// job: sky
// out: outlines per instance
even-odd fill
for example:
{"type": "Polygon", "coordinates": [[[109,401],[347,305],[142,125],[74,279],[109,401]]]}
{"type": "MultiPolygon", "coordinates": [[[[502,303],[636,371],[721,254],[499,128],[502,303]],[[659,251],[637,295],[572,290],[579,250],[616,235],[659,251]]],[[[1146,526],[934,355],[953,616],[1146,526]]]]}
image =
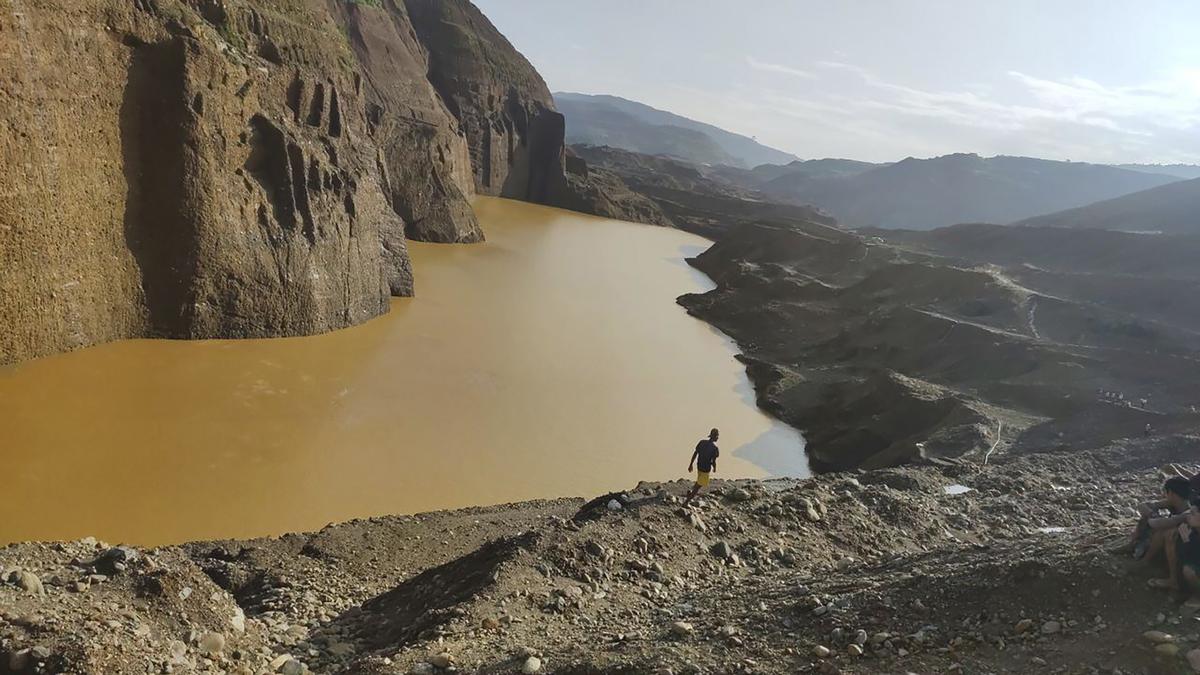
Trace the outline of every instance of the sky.
{"type": "Polygon", "coordinates": [[[1200,163],[1200,2],[1193,0],[551,0],[473,0],[541,73],[552,90],[618,95],[741,133],[803,158],[840,157],[880,162],[961,152],[1032,156],[1090,162],[1200,163]]]}

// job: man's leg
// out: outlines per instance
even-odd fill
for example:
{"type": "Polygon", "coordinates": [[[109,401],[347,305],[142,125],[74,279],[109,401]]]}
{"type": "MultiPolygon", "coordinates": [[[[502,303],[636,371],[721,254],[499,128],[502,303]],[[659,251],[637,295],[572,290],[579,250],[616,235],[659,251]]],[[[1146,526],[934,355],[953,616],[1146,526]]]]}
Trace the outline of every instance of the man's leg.
{"type": "Polygon", "coordinates": [[[1131,535],[1131,543],[1135,544],[1149,534],[1149,515],[1141,517],[1135,527],[1131,535]]]}
{"type": "Polygon", "coordinates": [[[701,486],[697,483],[695,483],[690,490],[687,495],[684,502],[685,507],[689,505],[692,500],[697,494],[699,491],[701,486]]]}
{"type": "Polygon", "coordinates": [[[1181,575],[1186,584],[1185,590],[1190,593],[1195,593],[1200,590],[1200,575],[1197,574],[1196,566],[1190,563],[1181,565],[1181,575]]]}
{"type": "MultiPolygon", "coordinates": [[[[1147,563],[1153,564],[1158,557],[1163,554],[1173,537],[1176,533],[1174,528],[1163,529],[1152,531],[1150,535],[1148,547],[1143,558],[1147,563]]],[[[1171,566],[1169,560],[1167,565],[1171,566]]]]}
{"type": "Polygon", "coordinates": [[[1168,568],[1169,580],[1169,588],[1178,591],[1181,587],[1181,566],[1178,554],[1178,547],[1180,540],[1178,533],[1173,529],[1167,530],[1168,536],[1164,537],[1164,550],[1166,563],[1168,568]]]}

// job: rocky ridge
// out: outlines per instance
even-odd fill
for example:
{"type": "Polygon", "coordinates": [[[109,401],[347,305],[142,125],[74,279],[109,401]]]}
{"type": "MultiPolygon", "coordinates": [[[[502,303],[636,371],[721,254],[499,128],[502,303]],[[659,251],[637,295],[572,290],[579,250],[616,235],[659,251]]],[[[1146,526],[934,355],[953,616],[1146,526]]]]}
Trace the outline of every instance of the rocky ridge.
{"type": "Polygon", "coordinates": [[[388,296],[412,294],[414,282],[405,239],[471,243],[484,237],[468,203],[475,192],[584,208],[605,202],[604,186],[566,178],[562,118],[537,72],[468,0],[329,0],[87,0],[66,5],[40,0],[16,0],[0,10],[0,96],[7,102],[0,114],[0,265],[0,364],[122,338],[151,336],[186,338],[304,335],[354,325],[388,311],[388,296]]]}
{"type": "Polygon", "coordinates": [[[689,310],[737,339],[762,406],[805,432],[811,464],[818,470],[887,466],[933,456],[983,455],[998,449],[1028,450],[1080,442],[1092,443],[1191,428],[1197,425],[1196,328],[1188,302],[1194,274],[1186,261],[1193,242],[1104,232],[1074,232],[998,226],[963,226],[928,232],[850,232],[815,222],[744,223],[691,262],[717,281],[714,291],[679,299],[689,310]]]}
{"type": "Polygon", "coordinates": [[[1195,604],[1174,605],[1144,587],[1151,570],[1106,552],[1108,542],[1122,540],[1134,518],[1130,505],[1159,487],[1163,463],[1180,460],[1191,471],[1200,460],[1200,438],[1177,436],[1056,452],[825,475],[808,480],[720,481],[692,508],[679,505],[686,483],[647,484],[589,501],[567,499],[349,522],[312,533],[257,540],[198,543],[154,549],[116,547],[97,541],[15,544],[0,549],[0,672],[126,673],[141,672],[252,673],[782,673],[802,672],[1185,673],[1200,641],[1195,604]]]}
{"type": "MultiPolygon", "coordinates": [[[[644,206],[639,209],[616,210],[612,217],[672,226],[715,240],[741,223],[765,220],[783,223],[813,221],[833,225],[834,221],[809,207],[779,203],[750,188],[737,186],[719,175],[673,158],[647,155],[605,146],[573,145],[570,149],[571,154],[580,158],[591,171],[609,174],[626,186],[644,206]]],[[[610,190],[610,194],[620,194],[615,190],[610,190]]]]}

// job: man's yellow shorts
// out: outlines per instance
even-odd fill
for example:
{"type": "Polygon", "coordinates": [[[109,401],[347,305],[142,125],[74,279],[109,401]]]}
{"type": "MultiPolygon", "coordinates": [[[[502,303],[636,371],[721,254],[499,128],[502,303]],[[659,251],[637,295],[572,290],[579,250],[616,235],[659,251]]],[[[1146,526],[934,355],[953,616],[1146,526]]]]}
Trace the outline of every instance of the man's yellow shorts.
{"type": "Polygon", "coordinates": [[[710,481],[710,477],[709,472],[697,471],[696,485],[703,487],[708,485],[710,481]]]}

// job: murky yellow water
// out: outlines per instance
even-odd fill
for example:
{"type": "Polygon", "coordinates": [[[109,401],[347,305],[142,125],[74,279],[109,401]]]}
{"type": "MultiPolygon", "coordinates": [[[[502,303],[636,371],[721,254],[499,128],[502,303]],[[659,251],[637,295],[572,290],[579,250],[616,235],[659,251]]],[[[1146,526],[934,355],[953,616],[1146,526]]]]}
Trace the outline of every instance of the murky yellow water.
{"type": "Polygon", "coordinates": [[[355,517],[570,495],[592,495],[650,480],[683,478],[693,445],[713,425],[723,430],[719,478],[806,473],[800,435],[760,413],[730,341],[674,304],[675,296],[712,286],[682,261],[705,247],[704,240],[678,231],[611,221],[504,200],[482,199],[476,204],[490,242],[475,246],[412,245],[419,298],[394,301],[390,315],[353,329],[307,338],[207,342],[126,341],[34,361],[0,371],[0,541],[96,536],[111,541],[157,544],[200,538],[243,537],[309,529],[355,517]]]}

